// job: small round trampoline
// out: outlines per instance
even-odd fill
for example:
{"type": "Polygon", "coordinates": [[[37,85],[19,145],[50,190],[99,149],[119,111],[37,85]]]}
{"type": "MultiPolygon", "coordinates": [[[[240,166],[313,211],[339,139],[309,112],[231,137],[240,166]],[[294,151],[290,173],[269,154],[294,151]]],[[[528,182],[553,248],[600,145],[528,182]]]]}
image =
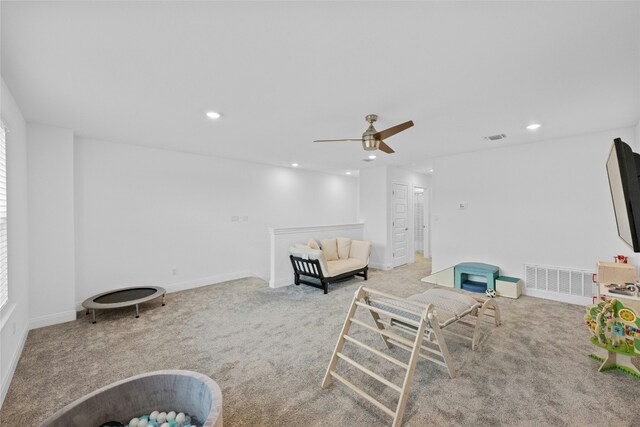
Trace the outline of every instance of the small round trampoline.
{"type": "Polygon", "coordinates": [[[109,291],[90,297],[83,302],[82,306],[87,309],[87,316],[92,311],[92,323],[96,324],[96,309],[110,309],[126,307],[135,305],[136,309],[136,318],[139,318],[139,304],[161,297],[162,297],[162,306],[165,306],[165,289],[161,287],[150,286],[144,287],[133,287],[120,289],[109,291]]]}

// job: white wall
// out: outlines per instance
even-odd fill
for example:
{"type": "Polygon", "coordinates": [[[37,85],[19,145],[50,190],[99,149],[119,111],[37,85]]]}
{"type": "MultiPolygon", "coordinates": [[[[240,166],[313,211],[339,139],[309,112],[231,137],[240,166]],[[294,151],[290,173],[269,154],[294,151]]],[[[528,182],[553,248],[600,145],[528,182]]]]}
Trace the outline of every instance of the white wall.
{"type": "Polygon", "coordinates": [[[149,148],[78,138],[75,144],[76,301],[80,302],[95,293],[128,285],[153,284],[166,287],[170,290],[208,284],[253,274],[268,281],[270,272],[270,253],[269,227],[351,223],[357,220],[357,179],[353,178],[149,148]]]}
{"type": "Polygon", "coordinates": [[[605,163],[613,138],[620,137],[633,146],[634,140],[634,128],[629,128],[592,134],[439,158],[434,160],[433,187],[433,261],[434,272],[467,260],[499,265],[503,274],[519,277],[523,277],[523,263],[530,263],[593,270],[598,260],[610,260],[614,254],[632,254],[632,250],[618,238],[605,167],[605,163]],[[467,210],[457,209],[460,201],[467,202],[467,210]]]}
{"type": "Polygon", "coordinates": [[[360,212],[359,210],[360,221],[364,223],[364,239],[372,242],[372,248],[369,265],[373,268],[384,269],[390,269],[391,266],[386,257],[388,237],[388,221],[389,209],[387,199],[388,185],[387,170],[387,166],[382,166],[359,170],[359,200],[360,212]]]}
{"type": "Polygon", "coordinates": [[[30,290],[30,327],[35,328],[76,319],[75,304],[74,197],[74,136],[71,130],[49,126],[29,124],[27,128],[29,203],[31,208],[29,212],[30,290]]]}
{"type": "Polygon", "coordinates": [[[28,210],[26,126],[25,120],[19,108],[3,80],[0,89],[0,116],[9,130],[7,137],[8,229],[8,262],[9,302],[0,312],[0,407],[3,402],[28,332],[29,312],[29,278],[28,255],[28,210]]]}

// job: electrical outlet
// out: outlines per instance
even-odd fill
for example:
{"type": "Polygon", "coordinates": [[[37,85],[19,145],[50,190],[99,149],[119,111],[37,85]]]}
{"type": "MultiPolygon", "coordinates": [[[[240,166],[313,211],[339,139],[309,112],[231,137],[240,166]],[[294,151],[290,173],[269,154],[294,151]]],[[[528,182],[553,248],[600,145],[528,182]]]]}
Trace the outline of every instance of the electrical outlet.
{"type": "Polygon", "coordinates": [[[177,269],[175,268],[172,269],[172,274],[173,276],[177,275],[177,269]]]}
{"type": "Polygon", "coordinates": [[[239,220],[239,216],[232,216],[231,219],[232,222],[238,222],[239,220]]]}
{"type": "Polygon", "coordinates": [[[462,210],[467,208],[467,202],[463,201],[459,202],[459,209],[461,209],[462,210]]]}

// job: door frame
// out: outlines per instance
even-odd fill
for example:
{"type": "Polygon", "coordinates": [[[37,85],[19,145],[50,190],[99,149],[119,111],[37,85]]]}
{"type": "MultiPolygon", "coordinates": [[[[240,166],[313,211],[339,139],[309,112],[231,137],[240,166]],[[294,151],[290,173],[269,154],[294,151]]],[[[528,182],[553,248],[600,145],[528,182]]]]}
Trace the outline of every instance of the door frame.
{"type": "Polygon", "coordinates": [[[430,188],[419,187],[424,189],[424,196],[423,223],[425,227],[425,231],[423,235],[423,244],[424,254],[425,258],[432,258],[431,249],[431,237],[432,233],[431,224],[431,192],[430,188]]]}
{"type": "MultiPolygon", "coordinates": [[[[426,188],[422,187],[418,185],[413,185],[411,194],[413,195],[413,199],[411,204],[412,208],[413,217],[412,219],[413,231],[411,234],[412,238],[411,239],[413,246],[413,251],[412,249],[413,256],[413,260],[415,263],[415,255],[418,250],[418,243],[419,243],[416,239],[417,228],[418,222],[418,218],[416,215],[416,203],[418,200],[419,194],[422,194],[423,201],[426,194],[426,188]]],[[[424,237],[422,240],[422,253],[424,254],[426,250],[424,244],[424,237]]],[[[425,205],[423,207],[423,221],[422,225],[424,226],[424,209],[425,205]]]]}

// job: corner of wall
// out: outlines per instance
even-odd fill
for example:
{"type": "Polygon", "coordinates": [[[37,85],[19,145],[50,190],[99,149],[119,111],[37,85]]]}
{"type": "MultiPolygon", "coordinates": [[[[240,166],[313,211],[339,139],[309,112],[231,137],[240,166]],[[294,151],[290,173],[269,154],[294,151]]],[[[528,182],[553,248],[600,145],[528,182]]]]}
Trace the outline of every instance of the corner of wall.
{"type": "Polygon", "coordinates": [[[26,124],[23,114],[2,77],[0,76],[1,88],[0,107],[3,122],[9,129],[7,136],[7,155],[11,160],[11,168],[7,170],[8,199],[9,235],[12,243],[8,247],[9,277],[9,304],[0,310],[2,319],[0,329],[0,407],[7,393],[15,370],[23,349],[28,332],[29,293],[28,242],[29,229],[28,224],[28,183],[27,168],[26,124]]]}
{"type": "Polygon", "coordinates": [[[62,323],[68,322],[76,320],[76,316],[77,314],[75,310],[67,310],[62,312],[43,315],[29,319],[29,330],[36,329],[57,324],[62,323]]]}
{"type": "Polygon", "coordinates": [[[28,123],[27,127],[28,187],[28,196],[30,204],[39,208],[29,211],[29,248],[30,294],[29,305],[30,328],[37,328],[75,319],[74,303],[75,299],[75,241],[74,216],[74,132],[69,129],[45,125],[28,123]]]}

